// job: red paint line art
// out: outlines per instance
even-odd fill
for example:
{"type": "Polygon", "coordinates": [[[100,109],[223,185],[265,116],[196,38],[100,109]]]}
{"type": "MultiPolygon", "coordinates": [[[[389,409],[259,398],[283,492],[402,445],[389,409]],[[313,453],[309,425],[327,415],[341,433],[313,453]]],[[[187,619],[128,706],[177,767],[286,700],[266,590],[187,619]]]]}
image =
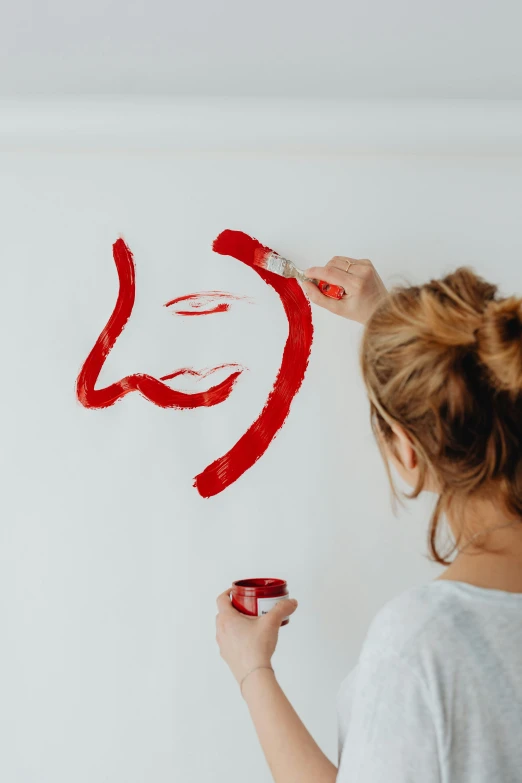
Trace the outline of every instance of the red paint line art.
{"type": "Polygon", "coordinates": [[[196,311],[198,310],[190,311],[175,311],[175,315],[191,316],[195,316],[225,312],[230,309],[230,305],[227,303],[219,303],[213,308],[209,310],[203,311],[196,311]]]}
{"type": "MultiPolygon", "coordinates": [[[[281,363],[274,385],[259,416],[244,434],[227,453],[213,462],[195,478],[194,484],[200,495],[207,498],[218,494],[231,485],[263,455],[287,418],[291,404],[303,381],[309,359],[313,336],[311,309],[308,300],[296,280],[284,278],[253,265],[255,250],[264,247],[256,240],[241,232],[226,230],[214,242],[213,249],[219,254],[232,256],[248,266],[279,295],[288,321],[289,328],[281,363]]],[[[111,406],[127,394],[136,391],[155,405],[165,408],[187,409],[215,406],[228,398],[244,368],[236,364],[226,364],[206,369],[180,368],[158,379],[148,374],[135,373],[100,389],[95,388],[104,363],[130,318],[135,302],[135,268],[132,253],[121,237],[113,244],[113,256],[119,280],[119,289],[115,308],[83,365],[77,379],[76,391],[79,402],[88,409],[99,409],[111,406]],[[166,382],[180,376],[194,377],[196,384],[219,370],[231,370],[225,379],[208,389],[189,393],[171,388],[166,382]]],[[[221,292],[204,292],[200,294],[191,294],[172,300],[166,306],[187,302],[192,310],[177,311],[177,314],[208,314],[227,311],[230,300],[247,298],[221,292]],[[215,304],[218,294],[222,301],[215,304]]]]}
{"type": "MultiPolygon", "coordinates": [[[[101,389],[96,389],[95,386],[103,366],[109,354],[126,325],[132,312],[135,299],[135,268],[132,253],[121,237],[113,244],[113,256],[119,278],[119,290],[116,305],[109,319],[84,363],[77,379],[76,391],[78,400],[87,408],[99,409],[109,407],[127,394],[136,391],[140,393],[148,400],[158,406],[165,408],[190,409],[203,406],[209,407],[226,401],[243,369],[237,365],[233,365],[234,369],[229,376],[218,384],[206,390],[193,393],[174,390],[161,380],[147,374],[138,373],[127,376],[120,380],[101,389]]],[[[177,371],[170,376],[175,377],[177,371]]]]}
{"type": "Polygon", "coordinates": [[[218,371],[227,368],[231,368],[242,370],[243,372],[244,368],[237,364],[227,364],[220,365],[212,368],[207,368],[203,370],[195,370],[192,368],[182,368],[170,374],[160,377],[162,381],[170,380],[176,377],[186,375],[193,376],[198,380],[204,379],[218,371]]]}
{"type": "Polygon", "coordinates": [[[187,305],[192,309],[186,310],[173,309],[173,314],[187,316],[196,316],[228,311],[230,308],[230,304],[228,300],[245,300],[250,301],[248,297],[235,295],[220,291],[208,291],[181,296],[166,303],[165,307],[170,308],[183,301],[185,307],[187,305]]]}
{"type": "Polygon", "coordinates": [[[225,230],[214,240],[213,249],[219,254],[232,256],[246,264],[274,289],[280,298],[289,324],[289,329],[281,364],[273,387],[259,416],[245,433],[227,453],[216,460],[195,478],[194,486],[203,497],[214,496],[233,483],[263,455],[287,418],[292,401],[302,384],[308,364],[313,338],[313,329],[310,303],[296,280],[283,278],[253,265],[255,249],[269,250],[256,240],[240,231],[225,230]]]}

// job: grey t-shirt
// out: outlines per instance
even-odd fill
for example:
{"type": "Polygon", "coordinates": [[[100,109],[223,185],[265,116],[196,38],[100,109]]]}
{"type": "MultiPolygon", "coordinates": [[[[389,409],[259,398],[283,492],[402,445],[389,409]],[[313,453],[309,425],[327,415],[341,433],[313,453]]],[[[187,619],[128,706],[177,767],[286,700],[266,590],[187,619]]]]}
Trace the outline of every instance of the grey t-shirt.
{"type": "Polygon", "coordinates": [[[339,764],[338,783],[522,783],[522,594],[480,588],[458,582],[439,580],[411,590],[388,603],[378,614],[369,629],[357,667],[342,684],[338,699],[339,735],[339,764]]]}

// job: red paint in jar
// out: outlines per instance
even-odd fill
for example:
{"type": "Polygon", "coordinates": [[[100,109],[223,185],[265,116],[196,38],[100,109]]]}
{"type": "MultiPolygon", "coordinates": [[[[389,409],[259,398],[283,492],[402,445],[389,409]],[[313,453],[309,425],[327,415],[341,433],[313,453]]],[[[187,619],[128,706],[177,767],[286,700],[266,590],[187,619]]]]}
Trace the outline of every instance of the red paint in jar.
{"type": "MultiPolygon", "coordinates": [[[[265,614],[279,601],[289,597],[287,582],[281,579],[271,578],[255,578],[240,580],[233,582],[231,596],[232,606],[242,613],[251,616],[261,616],[265,614]]],[[[280,624],[283,626],[289,624],[289,617],[280,624]]]]}

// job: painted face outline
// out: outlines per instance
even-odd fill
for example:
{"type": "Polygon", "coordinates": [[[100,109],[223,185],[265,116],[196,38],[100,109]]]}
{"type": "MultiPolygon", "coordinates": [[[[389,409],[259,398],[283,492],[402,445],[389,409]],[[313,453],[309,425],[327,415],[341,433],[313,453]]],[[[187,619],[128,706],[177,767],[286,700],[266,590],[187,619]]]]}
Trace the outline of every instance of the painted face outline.
{"type": "MultiPolygon", "coordinates": [[[[297,281],[284,279],[253,265],[253,250],[261,244],[241,232],[226,230],[215,241],[213,247],[216,252],[237,258],[248,266],[276,291],[280,298],[289,324],[289,330],[283,353],[282,362],[273,387],[259,416],[226,454],[214,461],[195,477],[194,484],[201,496],[207,498],[218,494],[233,483],[262,456],[285,421],[293,399],[301,386],[309,360],[313,336],[313,330],[310,304],[297,281]]],[[[242,371],[238,365],[230,365],[232,372],[227,378],[206,391],[190,393],[173,390],[164,381],[186,371],[197,372],[184,368],[160,379],[137,372],[101,389],[95,389],[96,382],[105,362],[131,315],[135,298],[135,269],[132,253],[121,237],[113,244],[113,256],[119,279],[119,292],[114,310],[83,365],[77,378],[76,391],[79,402],[86,408],[107,408],[132,391],[137,391],[149,401],[161,407],[184,409],[215,405],[227,399],[242,371]]],[[[182,302],[186,296],[167,302],[167,306],[182,302]]],[[[224,312],[228,306],[209,312],[224,312]]]]}

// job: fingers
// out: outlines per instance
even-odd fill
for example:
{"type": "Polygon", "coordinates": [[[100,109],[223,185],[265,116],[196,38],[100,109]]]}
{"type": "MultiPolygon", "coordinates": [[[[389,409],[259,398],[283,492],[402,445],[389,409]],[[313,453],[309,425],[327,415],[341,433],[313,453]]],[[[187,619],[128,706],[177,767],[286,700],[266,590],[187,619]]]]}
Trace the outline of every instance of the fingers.
{"type": "Polygon", "coordinates": [[[233,588],[229,588],[218,596],[216,603],[218,608],[219,613],[232,613],[236,611],[233,607],[230,600],[230,595],[233,588]]]}
{"type": "Polygon", "coordinates": [[[301,284],[311,302],[326,309],[335,314],[341,314],[343,300],[337,300],[326,296],[319,290],[315,284],[304,280],[301,284]]]}
{"type": "Polygon", "coordinates": [[[360,273],[357,275],[344,271],[333,265],[327,266],[323,267],[311,267],[305,271],[306,276],[312,278],[320,280],[343,287],[348,294],[352,295],[356,295],[360,292],[363,282],[365,276],[360,273]]]}
{"type": "Polygon", "coordinates": [[[355,276],[363,276],[367,273],[368,267],[372,268],[373,266],[372,262],[368,259],[356,259],[348,257],[334,256],[326,265],[326,267],[334,267],[348,274],[351,274],[355,276]]]}
{"type": "Polygon", "coordinates": [[[264,617],[265,621],[279,626],[283,620],[290,616],[296,611],[298,604],[297,599],[285,599],[278,602],[264,617]]]}
{"type": "MultiPolygon", "coordinates": [[[[364,280],[362,277],[357,277],[348,273],[342,272],[336,268],[332,267],[313,267],[306,271],[306,276],[342,287],[348,296],[355,296],[360,293],[364,280]]],[[[318,301],[315,299],[311,300],[323,304],[322,298],[318,301]]],[[[323,295],[319,292],[322,297],[323,295]]]]}
{"type": "Polygon", "coordinates": [[[334,267],[346,273],[353,266],[359,262],[355,259],[347,257],[335,256],[328,261],[326,265],[328,267],[334,267]]]}
{"type": "Polygon", "coordinates": [[[316,267],[312,267],[306,270],[305,273],[307,277],[319,280],[323,280],[326,282],[344,287],[347,284],[349,275],[337,267],[332,265],[333,266],[316,267]]]}

